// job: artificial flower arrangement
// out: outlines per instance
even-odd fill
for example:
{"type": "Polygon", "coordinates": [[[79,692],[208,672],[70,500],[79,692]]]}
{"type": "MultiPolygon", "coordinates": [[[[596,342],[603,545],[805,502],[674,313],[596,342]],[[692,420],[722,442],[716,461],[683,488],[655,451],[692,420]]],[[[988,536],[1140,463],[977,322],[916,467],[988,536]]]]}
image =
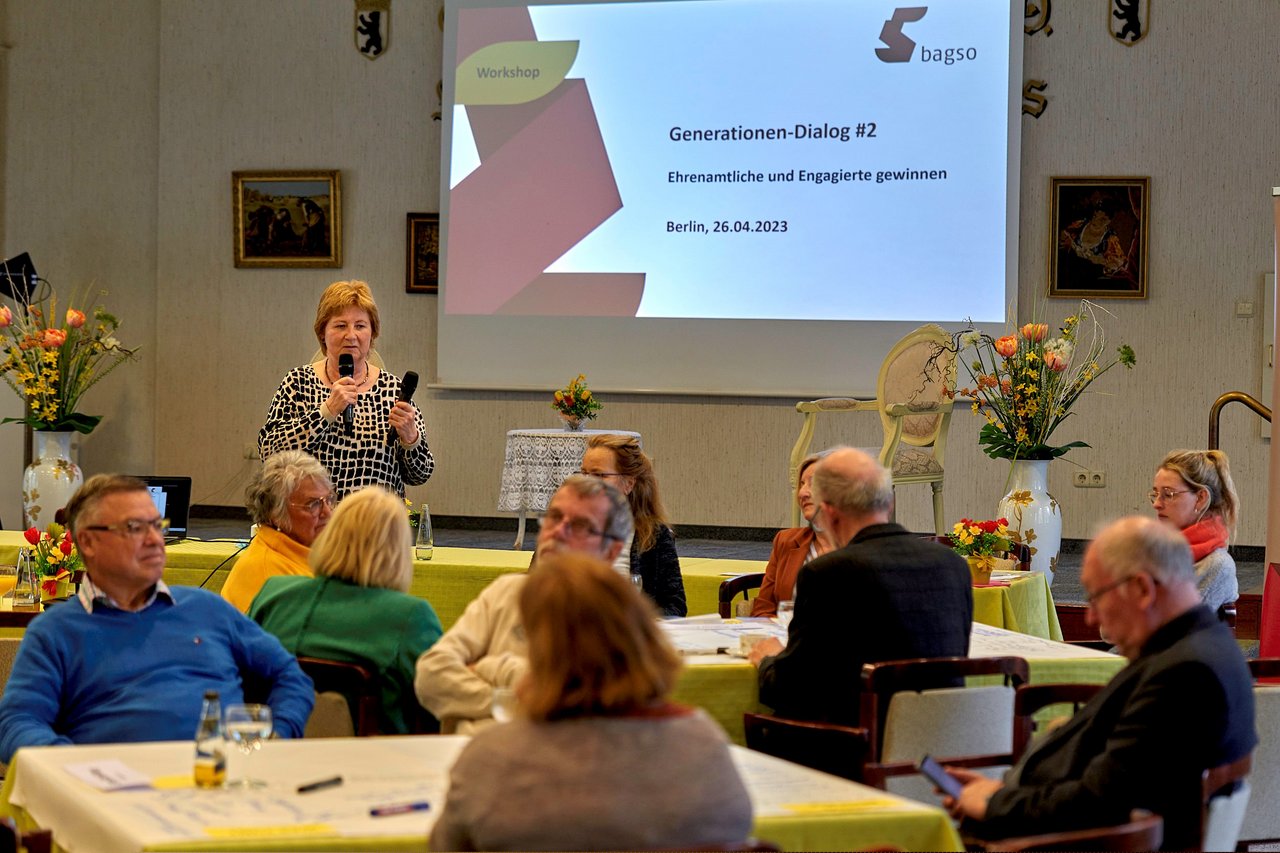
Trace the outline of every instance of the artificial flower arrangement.
{"type": "Polygon", "coordinates": [[[57,595],[57,582],[70,579],[75,572],[83,569],[82,558],[71,537],[70,531],[57,522],[50,524],[45,531],[41,532],[35,526],[26,530],[24,536],[32,546],[32,557],[36,570],[41,578],[42,591],[49,596],[57,595]]]}
{"type": "Polygon", "coordinates": [[[102,417],[76,411],[83,394],[121,363],[134,355],[134,351],[124,348],[115,336],[120,321],[100,306],[91,308],[92,320],[85,311],[70,306],[60,315],[56,295],[50,295],[16,311],[0,304],[0,335],[4,338],[0,374],[9,385],[27,404],[27,415],[21,418],[5,418],[1,423],[26,423],[36,430],[92,432],[102,417]]]}
{"type": "Polygon", "coordinates": [[[1029,322],[1014,333],[997,338],[971,328],[954,335],[955,352],[966,369],[973,387],[959,388],[952,393],[975,399],[974,410],[987,418],[978,438],[985,453],[992,458],[1043,460],[1060,457],[1073,447],[1089,447],[1080,440],[1054,447],[1048,443],[1055,429],[1070,415],[1073,404],[1092,383],[1118,363],[1129,369],[1137,362],[1133,348],[1123,343],[1108,356],[1105,336],[1096,313],[1101,308],[1083,299],[1076,313],[1066,318],[1057,335],[1050,338],[1048,323],[1029,322]],[[965,362],[963,355],[972,348],[975,357],[965,362]]]}
{"type": "Polygon", "coordinates": [[[587,385],[585,375],[579,374],[568,386],[555,392],[551,405],[565,420],[574,422],[594,419],[603,407],[601,403],[595,399],[587,385]]]}

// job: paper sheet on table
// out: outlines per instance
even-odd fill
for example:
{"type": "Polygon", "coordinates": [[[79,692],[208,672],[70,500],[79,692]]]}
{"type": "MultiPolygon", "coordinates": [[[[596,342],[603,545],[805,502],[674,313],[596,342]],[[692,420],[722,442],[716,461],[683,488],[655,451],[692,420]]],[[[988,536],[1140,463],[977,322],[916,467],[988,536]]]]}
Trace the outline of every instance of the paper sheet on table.
{"type": "Polygon", "coordinates": [[[65,765],[63,769],[68,773],[95,788],[104,791],[114,791],[144,789],[151,787],[150,779],[146,776],[118,760],[112,759],[65,765]]]}
{"type": "Polygon", "coordinates": [[[1116,656],[1109,653],[1008,630],[975,622],[971,628],[970,657],[989,657],[1007,655],[1024,657],[1070,659],[1075,658],[1111,658],[1116,656]]]}
{"type": "Polygon", "coordinates": [[[927,806],[896,797],[878,789],[857,785],[846,780],[739,747],[732,747],[731,751],[739,773],[751,795],[756,818],[802,814],[841,813],[862,809],[885,810],[899,808],[906,810],[922,809],[927,806]]]}
{"type": "Polygon", "coordinates": [[[700,617],[666,620],[659,623],[677,650],[683,655],[718,654],[739,654],[740,638],[745,634],[761,634],[778,639],[785,644],[788,630],[771,619],[759,618],[750,618],[723,620],[716,616],[713,621],[700,617]]]}

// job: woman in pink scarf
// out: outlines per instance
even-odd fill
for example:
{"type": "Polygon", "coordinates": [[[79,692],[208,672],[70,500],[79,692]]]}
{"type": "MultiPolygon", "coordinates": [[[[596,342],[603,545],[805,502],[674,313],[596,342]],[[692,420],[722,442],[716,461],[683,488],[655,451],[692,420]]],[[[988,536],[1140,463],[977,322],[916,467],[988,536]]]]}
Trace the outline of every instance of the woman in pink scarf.
{"type": "Polygon", "coordinates": [[[1178,450],[1167,455],[1156,472],[1149,497],[1158,519],[1181,530],[1191,546],[1200,593],[1205,604],[1213,610],[1238,599],[1238,587],[1234,562],[1226,548],[1235,531],[1238,505],[1227,456],[1219,450],[1202,451],[1178,450]]]}

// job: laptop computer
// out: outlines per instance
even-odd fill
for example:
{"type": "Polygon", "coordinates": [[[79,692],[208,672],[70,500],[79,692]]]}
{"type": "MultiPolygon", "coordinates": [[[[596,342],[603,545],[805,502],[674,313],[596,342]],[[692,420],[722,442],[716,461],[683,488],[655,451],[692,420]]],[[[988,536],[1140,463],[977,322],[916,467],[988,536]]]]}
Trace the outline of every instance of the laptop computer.
{"type": "Polygon", "coordinates": [[[137,477],[146,484],[149,492],[161,516],[169,519],[170,526],[165,539],[166,543],[176,542],[187,538],[188,530],[192,481],[190,477],[160,476],[147,475],[137,477]]]}

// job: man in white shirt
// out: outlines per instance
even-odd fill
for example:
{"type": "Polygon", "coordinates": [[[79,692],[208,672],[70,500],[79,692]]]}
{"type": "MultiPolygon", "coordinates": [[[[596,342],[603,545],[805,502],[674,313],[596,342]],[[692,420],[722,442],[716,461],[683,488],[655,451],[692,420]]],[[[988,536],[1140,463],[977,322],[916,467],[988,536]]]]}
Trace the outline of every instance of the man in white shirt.
{"type": "MultiPolygon", "coordinates": [[[[527,574],[509,574],[498,577],[470,603],[456,623],[416,663],[415,691],[419,701],[440,720],[443,733],[467,733],[492,719],[493,688],[514,686],[526,669],[526,642],[519,618],[518,599],[527,574]]],[[[571,475],[556,491],[542,520],[530,571],[536,570],[538,558],[563,550],[582,551],[612,563],[633,533],[633,523],[625,496],[600,479],[583,475],[571,475]]]]}

